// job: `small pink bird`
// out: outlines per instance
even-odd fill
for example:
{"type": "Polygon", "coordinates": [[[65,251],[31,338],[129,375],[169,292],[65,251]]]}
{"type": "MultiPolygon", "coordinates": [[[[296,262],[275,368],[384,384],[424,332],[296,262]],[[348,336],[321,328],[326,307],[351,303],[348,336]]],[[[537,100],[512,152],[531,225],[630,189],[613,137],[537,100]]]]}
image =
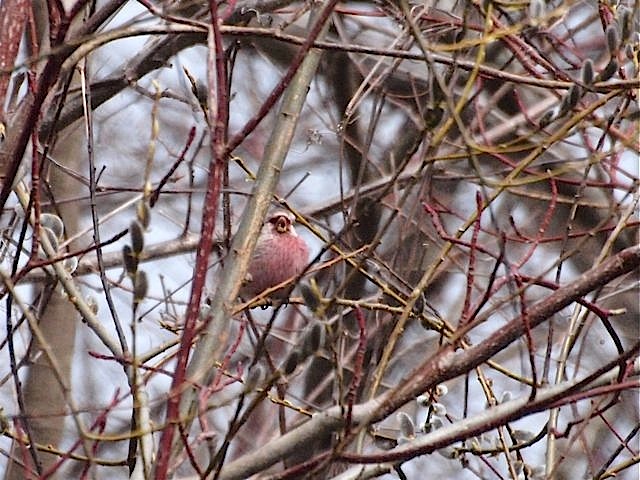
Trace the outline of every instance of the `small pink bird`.
{"type": "MultiPolygon", "coordinates": [[[[245,299],[253,298],[265,290],[300,274],[308,264],[309,250],[305,241],[297,234],[293,225],[295,218],[292,214],[286,211],[278,210],[271,215],[263,226],[250,264],[248,277],[240,292],[241,297],[245,299]]],[[[287,298],[293,287],[287,287],[272,293],[269,298],[283,300],[287,298]]]]}

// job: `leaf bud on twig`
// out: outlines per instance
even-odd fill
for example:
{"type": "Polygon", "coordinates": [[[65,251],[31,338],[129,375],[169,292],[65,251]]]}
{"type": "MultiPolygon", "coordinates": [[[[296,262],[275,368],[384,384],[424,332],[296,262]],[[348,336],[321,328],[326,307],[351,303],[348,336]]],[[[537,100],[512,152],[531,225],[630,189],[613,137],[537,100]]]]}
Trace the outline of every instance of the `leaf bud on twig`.
{"type": "Polygon", "coordinates": [[[130,275],[134,275],[137,270],[139,261],[137,256],[129,245],[124,245],[122,250],[123,260],[126,272],[130,275]]]}
{"type": "Polygon", "coordinates": [[[133,252],[138,255],[143,251],[144,247],[144,236],[141,224],[138,220],[133,220],[130,225],[129,229],[129,233],[131,238],[133,252]]]}
{"type": "Polygon", "coordinates": [[[617,53],[620,43],[620,37],[618,29],[615,24],[611,24],[607,26],[605,33],[607,44],[608,52],[612,58],[617,53]]]}
{"type": "Polygon", "coordinates": [[[612,57],[608,63],[598,76],[598,81],[606,81],[613,77],[617,71],[619,67],[617,60],[612,57]]]}
{"type": "Polygon", "coordinates": [[[594,70],[593,61],[588,57],[583,64],[581,70],[581,78],[582,82],[586,85],[591,85],[593,82],[595,77],[594,70]]]}
{"type": "Polygon", "coordinates": [[[144,270],[136,271],[134,282],[134,305],[139,303],[146,297],[148,290],[148,282],[146,273],[144,270]]]}
{"type": "Polygon", "coordinates": [[[45,228],[50,229],[56,238],[56,239],[60,239],[63,237],[64,229],[64,225],[62,219],[58,215],[47,213],[42,213],[40,216],[40,225],[45,228]]]}

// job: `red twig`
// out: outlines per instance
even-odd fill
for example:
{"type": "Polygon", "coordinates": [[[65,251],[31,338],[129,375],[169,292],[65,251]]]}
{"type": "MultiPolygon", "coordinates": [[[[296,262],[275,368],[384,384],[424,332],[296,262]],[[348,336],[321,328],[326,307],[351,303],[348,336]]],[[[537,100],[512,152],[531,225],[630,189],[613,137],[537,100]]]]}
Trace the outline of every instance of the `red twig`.
{"type": "MultiPolygon", "coordinates": [[[[417,366],[405,377],[391,397],[378,411],[376,416],[384,417],[384,415],[414,398],[419,394],[441,383],[471,370],[486,361],[518,339],[524,334],[524,326],[520,317],[516,316],[479,343],[461,351],[456,351],[454,346],[444,346],[436,353],[417,366]]],[[[640,264],[640,246],[634,246],[622,251],[582,274],[581,276],[537,302],[528,309],[529,327],[533,329],[547,321],[550,317],[571,304],[578,301],[586,294],[638,268],[640,264]]],[[[627,352],[618,358],[624,359],[627,352]]]]}
{"type": "Polygon", "coordinates": [[[554,214],[557,203],[558,192],[557,185],[554,179],[550,178],[549,180],[551,189],[551,198],[539,228],[527,252],[522,257],[519,262],[514,265],[515,270],[521,268],[531,257],[539,246],[541,240],[542,240],[554,214]]]}
{"type": "Polygon", "coordinates": [[[521,316],[524,326],[524,334],[526,339],[530,366],[531,367],[532,383],[532,389],[530,394],[530,398],[532,401],[535,397],[537,389],[537,370],[535,364],[535,346],[531,331],[527,306],[527,301],[525,295],[525,288],[523,288],[523,283],[521,277],[516,274],[514,278],[518,291],[518,295],[520,302],[520,308],[521,316]]]}
{"type": "MultiPolygon", "coordinates": [[[[17,417],[14,420],[14,424],[15,438],[22,438],[26,437],[27,442],[18,442],[18,448],[16,450],[15,456],[20,455],[21,457],[22,467],[25,478],[38,478],[39,472],[34,469],[33,465],[39,465],[35,462],[31,463],[28,458],[29,452],[32,448],[27,448],[27,445],[33,445],[31,439],[33,438],[21,424],[24,420],[17,417]]],[[[32,457],[35,455],[31,452],[32,457]]]]}
{"type": "Polygon", "coordinates": [[[211,22],[208,41],[209,118],[212,122],[210,129],[212,152],[207,188],[203,208],[201,239],[198,246],[193,283],[186,315],[185,326],[177,356],[177,363],[167,404],[166,425],[161,437],[155,479],[166,479],[172,451],[175,427],[180,420],[179,415],[181,393],[184,387],[186,370],[191,345],[195,336],[196,326],[199,315],[201,299],[205,283],[209,258],[212,248],[218,202],[220,196],[222,175],[228,158],[228,154],[231,150],[226,148],[228,121],[228,92],[226,60],[217,9],[217,1],[211,0],[209,6],[211,14],[211,22]]]}
{"type": "MultiPolygon", "coordinates": [[[[606,417],[603,412],[598,412],[597,416],[598,416],[607,427],[613,435],[618,441],[621,447],[623,446],[631,455],[635,455],[634,448],[630,446],[628,441],[627,441],[617,432],[616,428],[606,417]]],[[[625,382],[614,385],[618,387],[616,393],[622,392],[627,389],[637,388],[640,387],[640,383],[637,379],[625,382]]],[[[607,386],[606,388],[610,388],[613,386],[607,386]]]]}
{"type": "Polygon", "coordinates": [[[286,480],[293,479],[308,478],[312,469],[327,463],[330,459],[330,452],[324,452],[302,463],[296,465],[279,473],[274,474],[268,477],[271,480],[286,480]]]}
{"type": "MultiPolygon", "coordinates": [[[[603,309],[596,304],[583,298],[576,299],[576,302],[583,306],[600,318],[608,318],[611,314],[609,310],[603,309]]],[[[521,274],[518,276],[524,281],[552,290],[556,290],[562,287],[554,282],[521,274]]]]}
{"type": "Polygon", "coordinates": [[[198,478],[203,478],[203,472],[198,463],[196,459],[189,441],[188,435],[182,425],[180,425],[178,431],[187,456],[191,465],[194,469],[198,476],[198,478]]]}
{"type": "Polygon", "coordinates": [[[12,282],[17,283],[31,271],[40,268],[74,257],[79,257],[103,247],[116,242],[128,233],[128,229],[120,232],[110,239],[93,246],[67,253],[48,259],[35,259],[30,261],[18,272],[12,277],[12,282]]]}
{"type": "Polygon", "coordinates": [[[236,147],[242,143],[245,139],[258,125],[272,109],[287,87],[320,33],[325,23],[327,18],[331,15],[338,0],[330,0],[325,6],[318,17],[316,22],[307,35],[306,39],[292,60],[286,73],[268,96],[258,111],[245,125],[241,130],[230,139],[225,154],[230,154],[236,147]]]}
{"type": "MultiPolygon", "coordinates": [[[[38,144],[37,133],[38,129],[34,127],[32,135],[32,143],[34,148],[32,150],[31,192],[30,194],[31,200],[30,204],[32,208],[34,216],[34,234],[32,239],[31,252],[29,263],[38,257],[38,248],[40,241],[39,237],[40,231],[40,164],[39,157],[36,146],[38,144]]],[[[26,213],[28,217],[29,212],[26,213]]]]}
{"type": "Polygon", "coordinates": [[[19,49],[25,26],[29,10],[30,2],[26,0],[5,0],[0,5],[0,124],[5,123],[4,109],[5,101],[11,75],[19,49]]]}
{"type": "Polygon", "coordinates": [[[557,408],[570,403],[574,403],[580,400],[589,398],[598,397],[605,395],[618,394],[623,391],[636,390],[640,388],[640,380],[633,379],[623,382],[594,388],[584,391],[569,395],[557,400],[553,403],[548,405],[548,409],[557,408]]]}
{"type": "Polygon", "coordinates": [[[354,314],[357,320],[359,329],[359,338],[358,345],[355,356],[355,363],[353,367],[353,374],[349,389],[347,396],[347,408],[345,424],[345,431],[349,431],[352,421],[352,414],[353,406],[356,400],[356,395],[362,379],[364,358],[367,342],[366,320],[360,307],[354,307],[354,314]]]}
{"type": "MultiPolygon", "coordinates": [[[[242,322],[234,343],[226,354],[218,371],[212,382],[203,390],[199,396],[199,403],[206,407],[206,404],[211,395],[228,384],[224,384],[221,388],[220,383],[224,371],[226,371],[232,355],[237,351],[238,346],[239,346],[243,336],[245,328],[245,322],[242,322]]],[[[242,371],[240,371],[235,379],[229,383],[235,383],[238,379],[242,377],[242,371]]],[[[206,408],[202,410],[206,412],[206,408]]]]}
{"type": "MultiPolygon", "coordinates": [[[[117,388],[110,403],[102,410],[91,426],[90,431],[96,431],[99,433],[103,433],[107,423],[107,418],[110,412],[120,404],[123,398],[120,398],[120,389],[117,388]]],[[[71,453],[81,445],[82,441],[79,437],[61,458],[39,477],[39,480],[45,480],[56,474],[58,470],[70,457],[71,453]]],[[[88,471],[91,466],[91,462],[87,462],[84,466],[80,478],[86,478],[88,471]]],[[[96,440],[93,442],[92,451],[93,453],[97,453],[98,447],[100,442],[96,440]]],[[[122,461],[122,466],[126,465],[126,461],[122,461]]],[[[135,431],[131,434],[135,435],[135,431]]]]}
{"type": "Polygon", "coordinates": [[[196,127],[191,127],[188,136],[187,141],[183,149],[178,158],[174,163],[170,169],[161,180],[156,188],[153,192],[150,198],[150,206],[153,207],[157,201],[163,187],[167,183],[178,167],[183,161],[187,151],[190,147],[194,140],[196,131],[196,127]]]}
{"type": "Polygon", "coordinates": [[[480,245],[476,245],[474,246],[470,243],[450,235],[446,232],[435,209],[425,202],[422,202],[423,207],[430,216],[438,234],[443,240],[471,249],[475,249],[475,250],[488,255],[493,258],[497,258],[497,255],[480,245]]]}
{"type": "Polygon", "coordinates": [[[478,246],[478,238],[481,226],[481,220],[483,204],[482,198],[479,190],[476,194],[476,198],[477,214],[472,233],[472,238],[470,247],[467,276],[466,289],[464,303],[460,323],[460,325],[463,325],[469,320],[471,311],[470,308],[475,276],[476,254],[478,246]]]}
{"type": "Polygon", "coordinates": [[[226,2],[227,6],[223,12],[219,15],[220,21],[224,22],[229,19],[233,13],[234,13],[237,2],[237,0],[227,0],[226,2]]]}
{"type": "Polygon", "coordinates": [[[587,398],[611,394],[623,390],[627,390],[640,387],[640,383],[636,380],[583,390],[580,390],[613,368],[621,361],[626,361],[636,356],[640,348],[640,343],[636,343],[633,347],[618,358],[607,363],[579,382],[573,385],[565,391],[557,393],[554,397],[539,401],[535,400],[530,402],[523,408],[507,413],[503,416],[494,418],[479,426],[472,428],[462,429],[454,435],[434,441],[427,445],[395,452],[393,451],[367,455],[356,454],[349,452],[343,452],[339,453],[339,459],[352,463],[359,463],[366,464],[403,461],[441,449],[454,443],[507,424],[523,417],[551,408],[555,408],[587,398]]]}
{"type": "MultiPolygon", "coordinates": [[[[62,64],[67,55],[71,54],[74,48],[65,46],[58,55],[51,56],[21,102],[19,109],[11,119],[11,127],[15,127],[5,141],[5,149],[0,150],[0,165],[6,168],[5,175],[0,195],[0,209],[4,206],[11,192],[14,180],[17,173],[30,136],[36,133],[39,114],[43,103],[49,91],[57,82],[62,64]]],[[[51,47],[62,45],[69,27],[71,18],[64,17],[55,21],[55,25],[50,25],[51,47]]]]}

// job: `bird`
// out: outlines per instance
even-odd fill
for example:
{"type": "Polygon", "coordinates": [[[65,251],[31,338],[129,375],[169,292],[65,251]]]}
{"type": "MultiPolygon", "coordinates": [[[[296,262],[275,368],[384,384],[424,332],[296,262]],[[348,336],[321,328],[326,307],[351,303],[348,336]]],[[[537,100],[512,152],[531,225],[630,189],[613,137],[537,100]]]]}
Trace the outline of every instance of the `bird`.
{"type": "MultiPolygon", "coordinates": [[[[250,264],[247,276],[240,290],[240,296],[244,299],[254,298],[266,290],[301,274],[309,262],[309,249],[305,240],[298,235],[294,227],[295,216],[286,210],[277,210],[270,215],[262,227],[250,264]]],[[[286,301],[294,286],[286,286],[268,295],[270,300],[286,301]]]]}

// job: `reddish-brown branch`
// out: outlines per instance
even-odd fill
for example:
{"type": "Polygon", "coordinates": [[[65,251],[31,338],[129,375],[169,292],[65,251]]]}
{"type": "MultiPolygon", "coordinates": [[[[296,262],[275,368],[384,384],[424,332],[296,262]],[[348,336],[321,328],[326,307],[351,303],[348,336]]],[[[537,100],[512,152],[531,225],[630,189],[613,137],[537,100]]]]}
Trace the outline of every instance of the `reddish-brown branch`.
{"type": "Polygon", "coordinates": [[[211,17],[208,56],[209,88],[209,117],[212,121],[211,132],[212,157],[203,209],[201,238],[197,250],[194,277],[180,347],[177,353],[177,363],[170,393],[167,404],[166,425],[161,437],[155,479],[166,479],[172,453],[175,427],[179,421],[179,407],[191,345],[196,333],[196,327],[201,305],[201,299],[205,283],[209,259],[213,245],[213,237],[223,174],[230,150],[226,149],[228,118],[228,93],[226,59],[219,23],[216,0],[211,0],[209,6],[211,17]]]}
{"type": "Polygon", "coordinates": [[[516,269],[520,269],[531,257],[538,249],[539,244],[544,237],[546,231],[550,224],[556,209],[558,193],[556,181],[552,178],[549,179],[551,190],[551,198],[542,221],[531,244],[528,249],[519,261],[514,267],[516,269]]]}
{"type": "MultiPolygon", "coordinates": [[[[454,346],[446,345],[416,368],[400,383],[399,387],[383,405],[380,414],[384,416],[423,392],[445,381],[465,373],[482,364],[525,334],[525,326],[519,315],[491,334],[483,341],[465,350],[457,352],[454,346]]],[[[595,289],[604,286],[613,280],[638,268],[640,264],[640,245],[623,250],[583,274],[569,284],[560,288],[547,297],[539,301],[529,308],[529,328],[533,329],[546,321],[555,314],[572,303],[578,301],[585,295],[595,289]]]]}
{"type": "Polygon", "coordinates": [[[469,256],[467,274],[467,280],[464,304],[462,312],[460,324],[463,325],[470,319],[470,308],[473,291],[475,277],[476,253],[476,249],[478,246],[478,238],[481,227],[481,221],[483,205],[483,201],[480,192],[476,192],[476,220],[473,227],[469,256]]]}
{"type": "Polygon", "coordinates": [[[185,146],[184,147],[176,161],[174,163],[158,184],[156,188],[153,192],[150,198],[150,206],[153,207],[157,201],[163,188],[171,178],[175,172],[178,167],[184,160],[186,153],[192,144],[195,138],[196,128],[195,126],[190,129],[185,146]]]}
{"type": "Polygon", "coordinates": [[[345,424],[345,430],[347,431],[351,428],[353,406],[356,399],[356,395],[362,379],[363,371],[364,358],[366,350],[367,340],[366,320],[362,311],[359,307],[354,307],[354,314],[357,320],[359,331],[359,339],[357,349],[355,355],[355,362],[353,368],[353,374],[347,396],[347,408],[345,424]]]}
{"type": "MultiPolygon", "coordinates": [[[[51,46],[56,48],[56,52],[48,58],[37,78],[34,88],[28,90],[22,99],[16,111],[7,122],[7,128],[8,134],[0,150],[0,166],[3,184],[0,193],[0,209],[4,206],[11,191],[13,182],[17,173],[29,139],[36,126],[37,122],[44,100],[59,79],[60,70],[64,60],[77,48],[77,43],[65,38],[67,34],[71,21],[84,5],[85,1],[77,1],[68,15],[59,20],[58,24],[50,26],[51,46]]],[[[119,9],[125,0],[111,0],[80,27],[75,32],[77,38],[81,38],[95,31],[119,9]]]]}
{"type": "Polygon", "coordinates": [[[424,208],[431,217],[434,226],[438,234],[442,240],[471,249],[475,249],[475,250],[490,256],[497,259],[497,255],[493,253],[479,244],[473,245],[471,243],[449,235],[445,230],[435,209],[425,202],[422,203],[424,208]]]}
{"type": "MultiPolygon", "coordinates": [[[[623,382],[601,387],[596,387],[582,391],[580,389],[589,384],[613,368],[621,362],[625,362],[637,356],[640,349],[640,343],[636,343],[633,347],[618,358],[606,364],[581,381],[574,384],[569,388],[543,400],[532,400],[527,403],[525,408],[509,412],[502,416],[497,416],[487,420],[484,424],[471,428],[460,429],[458,433],[438,441],[431,442],[426,446],[421,446],[411,449],[406,449],[400,452],[388,452],[370,455],[363,455],[348,453],[340,453],[339,459],[353,463],[377,463],[399,461],[405,461],[420,455],[431,453],[455,442],[479,435],[494,428],[505,425],[518,419],[551,408],[555,408],[587,398],[611,394],[627,389],[637,388],[640,383],[636,380],[623,382]]],[[[391,397],[390,403],[395,403],[396,398],[391,397]]]]}
{"type": "Polygon", "coordinates": [[[283,480],[307,478],[312,470],[327,464],[331,459],[330,452],[324,452],[304,462],[289,468],[277,474],[269,476],[270,480],[283,480]]]}
{"type": "Polygon", "coordinates": [[[0,192],[0,207],[4,206],[9,195],[23,155],[30,137],[37,133],[38,119],[42,105],[49,91],[57,83],[62,64],[65,58],[73,51],[73,47],[64,46],[63,42],[70,23],[70,18],[63,17],[55,26],[50,26],[51,46],[62,46],[59,54],[50,57],[35,81],[30,87],[22,101],[16,114],[10,119],[9,134],[0,152],[0,165],[4,176],[2,188],[0,192]]]}
{"type": "Polygon", "coordinates": [[[530,324],[527,304],[527,300],[525,296],[525,289],[521,277],[518,275],[514,275],[514,279],[518,290],[518,295],[520,303],[520,309],[522,321],[524,326],[524,330],[530,367],[531,368],[532,386],[530,398],[534,399],[536,394],[538,383],[537,378],[538,378],[536,365],[535,364],[535,346],[530,324]]]}
{"type": "MultiPolygon", "coordinates": [[[[120,389],[116,388],[111,401],[99,414],[90,427],[90,431],[94,432],[103,433],[106,427],[108,416],[123,400],[120,396],[120,389]]],[[[70,447],[64,455],[39,477],[39,480],[45,480],[55,475],[63,464],[69,459],[71,455],[82,443],[82,439],[78,438],[70,447]]],[[[86,462],[83,468],[83,475],[79,478],[86,478],[86,474],[91,466],[91,462],[86,462]]],[[[101,441],[95,440],[92,446],[92,453],[97,453],[101,441]]],[[[131,435],[137,435],[133,431],[131,435]]],[[[127,463],[123,461],[123,466],[127,463]]]]}
{"type": "MultiPolygon", "coordinates": [[[[596,304],[590,301],[583,298],[579,298],[581,299],[576,299],[576,302],[583,306],[599,317],[602,318],[608,318],[611,314],[609,310],[603,309],[596,304]]],[[[520,274],[520,278],[524,281],[536,285],[553,290],[557,290],[562,287],[556,283],[542,279],[520,274]]]]}
{"type": "MultiPolygon", "coordinates": [[[[226,372],[228,371],[231,358],[237,351],[243,337],[246,326],[246,322],[241,322],[234,343],[226,354],[210,385],[205,386],[199,396],[199,402],[204,408],[200,410],[206,413],[206,405],[211,395],[230,383],[235,383],[238,379],[242,378],[242,370],[236,373],[236,378],[230,382],[221,385],[221,381],[226,372]]],[[[204,421],[204,417],[200,420],[204,421]]]]}
{"type": "Polygon", "coordinates": [[[290,83],[308,52],[313,46],[328,18],[332,13],[335,6],[339,0],[330,0],[319,14],[315,24],[311,29],[295,56],[291,61],[288,70],[266,99],[257,112],[245,125],[241,130],[230,139],[225,153],[229,154],[242,143],[249,134],[253,131],[272,109],[287,87],[290,83]]]}
{"type": "Polygon", "coordinates": [[[45,267],[64,260],[75,257],[80,257],[88,253],[95,251],[99,248],[115,243],[127,234],[129,230],[123,230],[111,238],[102,242],[98,245],[93,245],[89,247],[60,255],[54,258],[43,260],[36,259],[32,260],[19,271],[12,279],[14,283],[18,283],[23,278],[30,272],[36,269],[45,267]]]}
{"type": "MultiPolygon", "coordinates": [[[[514,55],[522,66],[532,77],[541,78],[545,76],[540,69],[544,68],[555,77],[569,82],[571,79],[565,72],[552,62],[543,57],[535,48],[518,35],[510,34],[500,38],[514,55]]],[[[494,30],[501,31],[507,29],[498,17],[494,16],[492,18],[494,30]]]]}
{"type": "MultiPolygon", "coordinates": [[[[30,2],[26,0],[5,0],[0,5],[0,126],[5,123],[4,109],[7,91],[13,69],[23,35],[30,6],[30,2]]],[[[4,175],[4,165],[0,165],[0,176],[4,175]]]]}
{"type": "Polygon", "coordinates": [[[199,478],[203,478],[204,474],[199,465],[196,458],[191,445],[189,442],[189,438],[187,433],[181,424],[178,429],[178,433],[183,445],[187,456],[191,465],[197,474],[199,478]]]}
{"type": "MultiPolygon", "coordinates": [[[[34,148],[32,152],[32,158],[31,181],[32,185],[30,195],[30,199],[29,204],[32,208],[34,219],[34,230],[36,233],[33,237],[31,248],[30,262],[36,259],[38,255],[38,251],[40,240],[39,236],[40,228],[40,217],[41,209],[40,200],[41,196],[40,187],[40,163],[36,148],[34,148]]],[[[37,135],[35,130],[32,135],[32,143],[35,147],[37,143],[37,135]]],[[[30,214],[27,211],[27,216],[30,214]]]]}

